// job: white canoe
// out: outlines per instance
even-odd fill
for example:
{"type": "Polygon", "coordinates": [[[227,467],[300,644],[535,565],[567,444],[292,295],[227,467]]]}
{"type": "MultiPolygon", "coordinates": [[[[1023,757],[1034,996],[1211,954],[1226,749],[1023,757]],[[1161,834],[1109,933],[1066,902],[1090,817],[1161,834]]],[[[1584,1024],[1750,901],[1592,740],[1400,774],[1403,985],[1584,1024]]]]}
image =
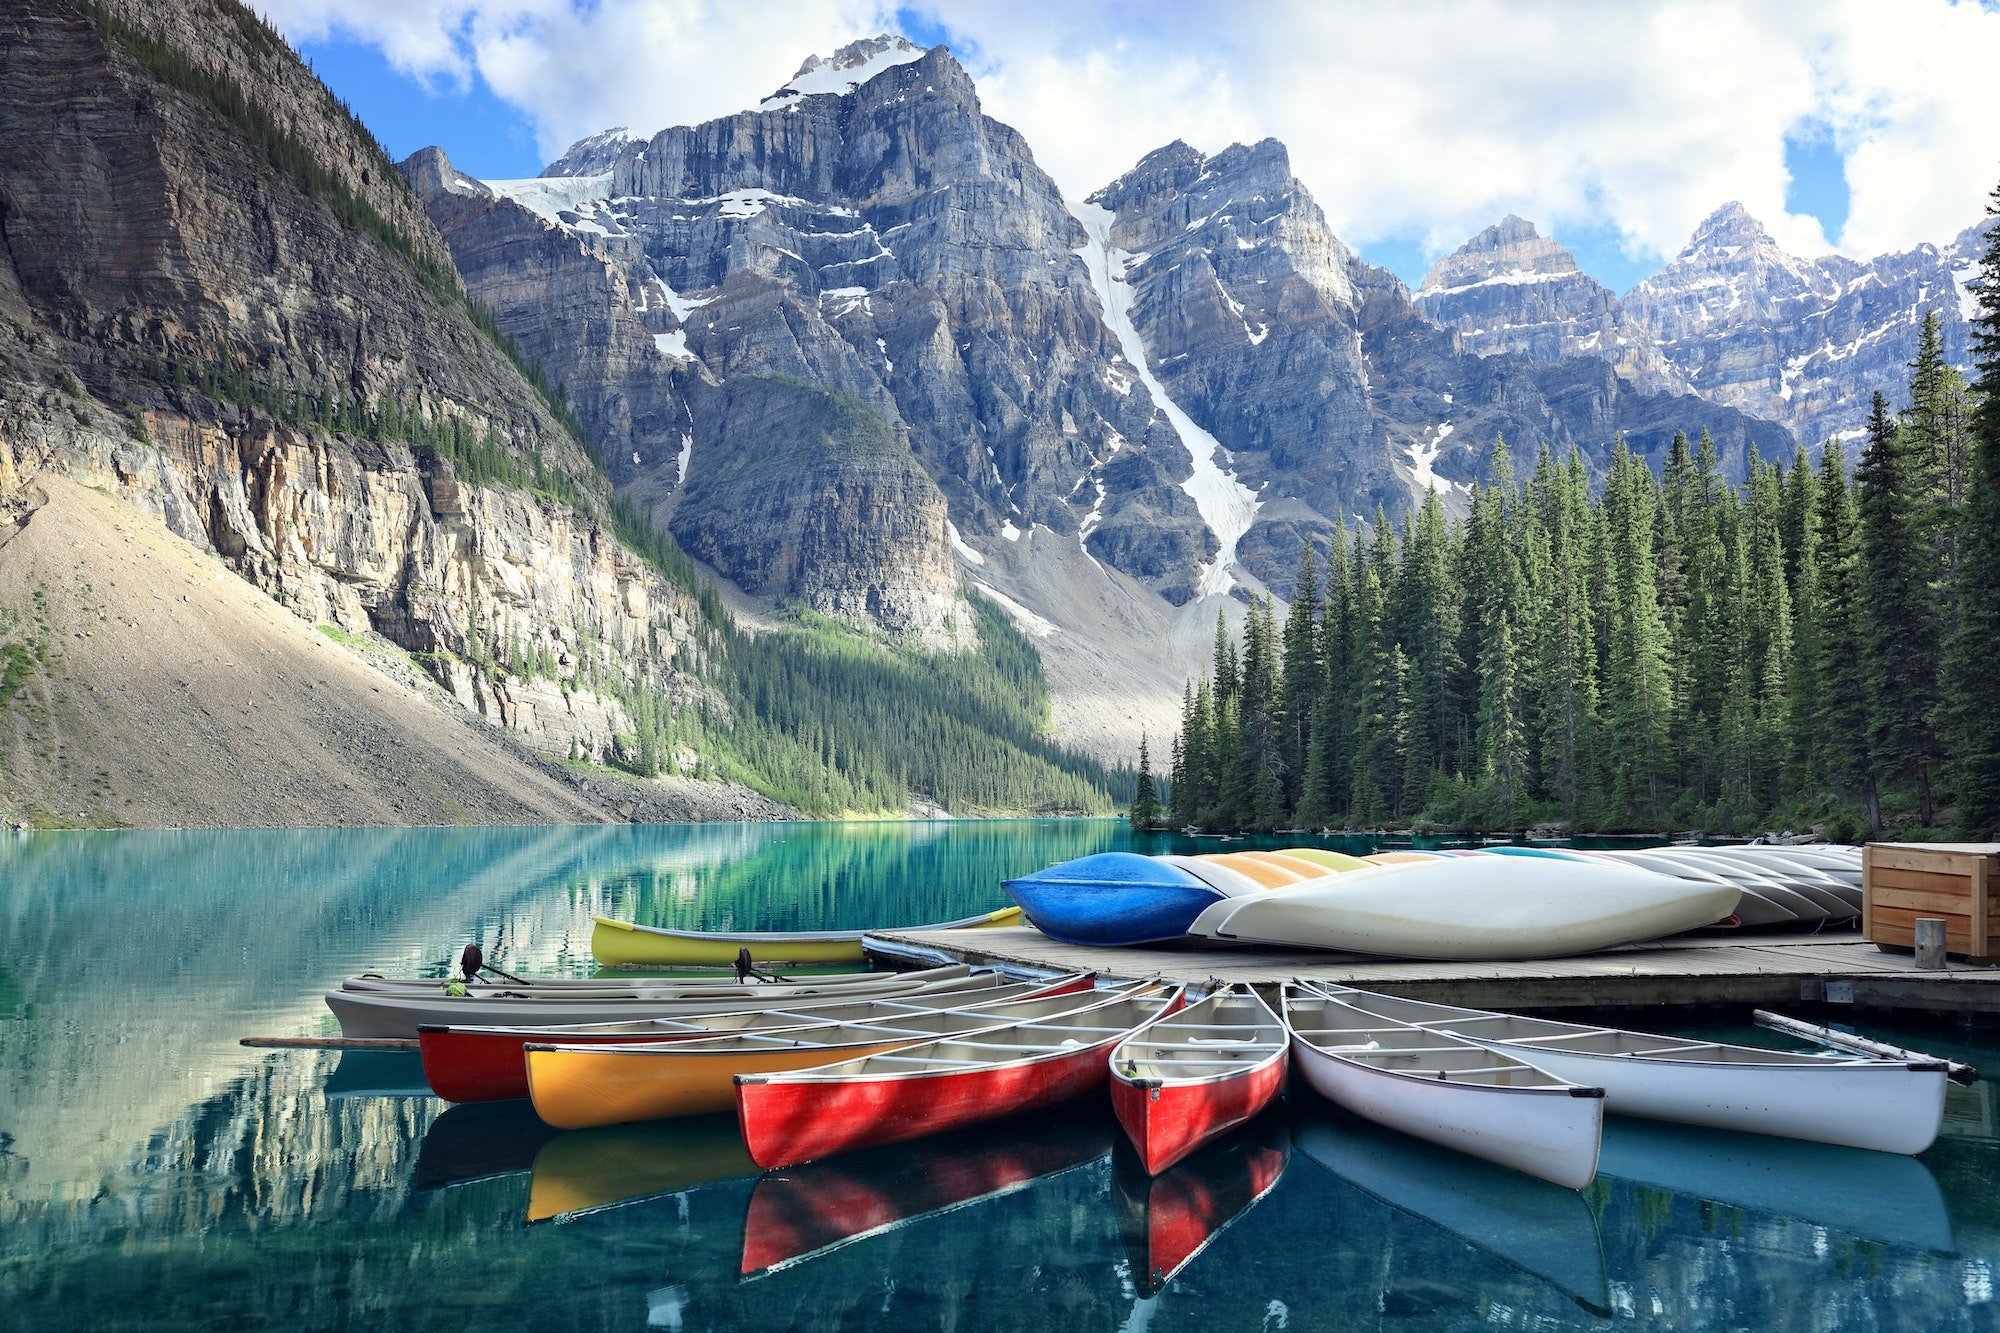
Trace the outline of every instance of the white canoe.
{"type": "MultiPolygon", "coordinates": [[[[969,965],[955,965],[911,974],[877,971],[796,975],[773,982],[744,980],[734,975],[559,978],[523,978],[517,981],[489,975],[464,983],[471,992],[543,993],[555,996],[593,993],[616,994],[643,992],[702,993],[784,984],[812,984],[817,986],[874,985],[885,980],[923,975],[936,980],[951,972],[962,975],[970,970],[969,965]]],[[[343,979],[343,991],[386,992],[434,991],[449,981],[464,981],[460,976],[423,978],[391,977],[363,974],[343,979]]],[[[767,976],[775,974],[760,968],[767,976]]]]}
{"type": "Polygon", "coordinates": [[[1739,903],[1738,919],[1745,925],[1800,923],[1811,927],[1824,919],[1825,912],[1810,899],[1791,891],[1770,877],[1746,865],[1686,854],[1686,849],[1658,848],[1654,849],[1608,851],[1602,854],[1660,874],[1705,881],[1719,880],[1737,886],[1746,901],[1739,903]],[[1769,912],[1757,910],[1762,904],[1769,904],[1769,912]]]}
{"type": "Polygon", "coordinates": [[[346,1037],[417,1037],[419,1025],[496,1026],[599,1023],[739,1012],[747,1009],[789,1007],[812,998],[839,1000],[892,997],[925,993],[928,984],[923,979],[894,981],[894,977],[921,978],[924,974],[885,974],[881,985],[764,984],[714,988],[692,993],[587,993],[556,996],[530,994],[522,990],[451,997],[435,986],[427,991],[330,991],[324,998],[346,1037]]]}
{"type": "Polygon", "coordinates": [[[1378,1018],[1330,996],[1295,985],[1286,987],[1283,1012],[1292,1043],[1292,1061],[1317,1092],[1358,1115],[1397,1130],[1577,1190],[1588,1184],[1595,1175],[1602,1124],[1603,1090],[1567,1082],[1511,1056],[1492,1052],[1477,1044],[1378,1018]]]}
{"type": "Polygon", "coordinates": [[[1532,959],[1584,953],[1700,928],[1728,917],[1738,902],[1738,890],[1726,885],[1700,884],[1623,868],[1550,858],[1489,856],[1449,859],[1347,873],[1324,885],[1311,884],[1215,903],[1201,913],[1188,933],[1224,940],[1292,945],[1403,957],[1442,959],[1532,959]]]}
{"type": "Polygon", "coordinates": [[[1930,1147],[1941,1126],[1948,1066],[1942,1061],[1913,1062],[1780,1051],[1494,1013],[1370,993],[1315,982],[1314,988],[1380,1019],[1411,1024],[1519,1058],[1565,1081],[1603,1087],[1608,1112],[1902,1154],[1917,1154],[1930,1147]]]}

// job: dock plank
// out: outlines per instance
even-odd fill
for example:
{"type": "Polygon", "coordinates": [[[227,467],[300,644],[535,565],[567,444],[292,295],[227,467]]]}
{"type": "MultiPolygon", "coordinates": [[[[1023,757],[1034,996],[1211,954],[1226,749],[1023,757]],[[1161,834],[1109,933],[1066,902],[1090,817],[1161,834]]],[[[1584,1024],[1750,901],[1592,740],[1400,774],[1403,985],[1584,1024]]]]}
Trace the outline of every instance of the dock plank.
{"type": "Polygon", "coordinates": [[[1777,935],[1722,934],[1661,941],[1570,958],[1510,961],[1397,960],[1354,954],[1263,946],[1172,945],[1100,948],[1056,942],[1028,925],[967,931],[890,931],[869,937],[877,956],[893,958],[912,949],[928,950],[956,961],[1064,971],[1094,971],[1110,979],[1158,978],[1198,985],[1214,980],[1272,987],[1300,976],[1411,996],[1496,1008],[1620,1007],[1628,1005],[1795,1004],[1826,999],[1828,982],[1846,983],[1857,1006],[2000,1013],[2000,968],[1953,963],[1947,972],[1918,971],[1911,956],[1881,951],[1854,932],[1777,935]]]}

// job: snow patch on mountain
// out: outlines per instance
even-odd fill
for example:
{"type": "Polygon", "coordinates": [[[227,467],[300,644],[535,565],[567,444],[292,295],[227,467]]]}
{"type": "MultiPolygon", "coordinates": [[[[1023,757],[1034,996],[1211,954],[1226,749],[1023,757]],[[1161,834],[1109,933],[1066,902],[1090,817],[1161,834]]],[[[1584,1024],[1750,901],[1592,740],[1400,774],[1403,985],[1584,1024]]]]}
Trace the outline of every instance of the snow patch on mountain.
{"type": "Polygon", "coordinates": [[[1420,485],[1447,497],[1458,484],[1435,473],[1434,465],[1444,448],[1445,442],[1455,429],[1453,423],[1445,422],[1436,428],[1434,437],[1425,442],[1413,442],[1407,446],[1414,478],[1420,485]]]}
{"type": "Polygon", "coordinates": [[[1179,434],[1193,461],[1192,475],[1182,484],[1221,546],[1214,562],[1204,565],[1198,595],[1225,594],[1235,583],[1231,570],[1239,541],[1254,523],[1260,503],[1255,494],[1220,464],[1226,453],[1213,435],[1199,427],[1168,393],[1151,368],[1143,342],[1131,318],[1133,292],[1124,275],[1133,258],[1109,242],[1114,212],[1099,205],[1064,201],[1087,233],[1088,241],[1077,253],[1083,258],[1102,305],[1107,324],[1117,338],[1125,358],[1179,434]]]}
{"type": "Polygon", "coordinates": [[[607,172],[599,175],[542,177],[520,180],[484,180],[480,182],[493,192],[522,205],[551,225],[563,225],[559,216],[563,211],[576,212],[585,202],[608,199],[612,174],[607,172]]]}
{"type": "Polygon", "coordinates": [[[899,35],[884,34],[858,41],[841,48],[831,57],[809,56],[794,78],[759,104],[758,110],[778,110],[791,106],[806,97],[818,95],[845,95],[890,69],[919,60],[928,52],[899,35]]]}

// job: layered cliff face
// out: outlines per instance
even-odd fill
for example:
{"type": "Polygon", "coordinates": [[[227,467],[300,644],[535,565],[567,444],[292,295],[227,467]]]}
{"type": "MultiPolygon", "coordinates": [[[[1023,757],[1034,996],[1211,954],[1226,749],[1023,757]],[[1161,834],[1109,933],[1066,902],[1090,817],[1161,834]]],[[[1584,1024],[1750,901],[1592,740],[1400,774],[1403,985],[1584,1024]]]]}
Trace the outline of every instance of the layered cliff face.
{"type": "Polygon", "coordinates": [[[26,0],[0,22],[0,236],[0,495],[41,472],[70,475],[140,506],[304,618],[380,636],[425,659],[464,702],[554,753],[602,759],[624,722],[611,701],[556,685],[556,679],[645,677],[690,692],[700,688],[676,669],[696,639],[694,603],[617,544],[593,517],[609,497],[603,478],[465,306],[446,250],[417,201],[358,125],[248,11],[198,3],[113,5],[103,27],[56,0],[26,0]],[[493,667],[509,660],[543,664],[540,682],[493,667]],[[248,144],[260,134],[290,166],[275,170],[248,144]],[[194,72],[159,57],[159,41],[194,55],[194,72]],[[517,485],[469,484],[464,460],[517,485]]]}
{"type": "MultiPolygon", "coordinates": [[[[731,416],[745,401],[725,393],[701,416],[702,388],[748,376],[785,375],[867,405],[935,483],[953,524],[922,522],[887,546],[853,527],[825,527],[831,561],[817,592],[793,582],[784,590],[826,608],[881,604],[881,627],[935,639],[941,609],[957,586],[950,533],[978,553],[1041,528],[1179,602],[1191,595],[1217,544],[1188,491],[1189,455],[1106,327],[1083,261],[1088,239],[1016,132],[983,116],[972,82],[947,52],[879,38],[807,67],[759,110],[637,139],[612,131],[581,142],[535,181],[472,183],[432,156],[408,164],[473,291],[564,386],[607,457],[615,482],[656,505],[724,463],[750,432],[731,416]]],[[[766,586],[763,570],[725,562],[722,573],[766,586]]]]}
{"type": "Polygon", "coordinates": [[[1434,265],[1413,298],[1418,311],[1433,322],[1457,330],[1466,349],[1481,355],[1510,351],[1542,364],[1573,356],[1593,356],[1611,362],[1622,377],[1652,391],[1686,393],[1690,387],[1634,322],[1614,293],[1579,270],[1572,254],[1552,240],[1540,236],[1532,223],[1511,214],[1434,265]]]}
{"type": "Polygon", "coordinates": [[[1415,299],[1425,316],[1458,331],[1466,346],[1483,355],[1512,351],[1541,361],[1572,354],[1606,360],[1629,382],[1687,392],[1786,425],[1796,438],[1814,443],[1861,429],[1876,389],[1895,395],[1905,379],[1924,313],[1934,311],[1942,318],[1947,358],[1966,371],[1971,298],[1966,288],[1983,246],[1983,227],[1970,228],[1945,247],[1926,245],[1862,262],[1836,256],[1807,261],[1786,253],[1740,204],[1730,203],[1707,218],[1675,260],[1619,298],[1577,271],[1568,253],[1511,216],[1435,265],[1415,299]]]}
{"type": "MultiPolygon", "coordinates": [[[[1155,152],[1088,201],[1103,217],[1114,312],[1128,309],[1150,373],[1214,444],[1215,489],[1241,535],[1235,551],[1243,567],[1269,587],[1288,592],[1302,539],[1324,544],[1339,523],[1372,523],[1378,508],[1398,516],[1430,490],[1462,508],[1498,433],[1519,451],[1579,449],[1600,470],[1617,435],[1643,456],[1663,453],[1676,430],[1711,429],[1731,470],[1741,475],[1749,443],[1789,451],[1792,441],[1782,427],[1697,398],[1644,392],[1595,359],[1573,356],[1475,355],[1456,334],[1426,319],[1400,280],[1361,261],[1334,236],[1277,142],[1268,140],[1208,157],[1180,142],[1155,152]]],[[[1515,237],[1513,258],[1560,271],[1560,261],[1515,237]]],[[[1199,479],[1204,450],[1194,448],[1199,479]]]]}

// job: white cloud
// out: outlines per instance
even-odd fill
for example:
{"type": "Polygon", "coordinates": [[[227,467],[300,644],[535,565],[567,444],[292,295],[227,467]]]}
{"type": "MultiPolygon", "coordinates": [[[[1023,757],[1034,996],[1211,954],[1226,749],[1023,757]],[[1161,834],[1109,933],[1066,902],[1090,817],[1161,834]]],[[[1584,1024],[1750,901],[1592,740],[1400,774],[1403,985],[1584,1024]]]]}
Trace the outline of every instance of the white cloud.
{"type": "MultiPolygon", "coordinates": [[[[1357,244],[1421,234],[1440,252],[1510,210],[1553,229],[1612,228],[1633,255],[1671,256],[1701,218],[1725,200],[1740,199],[1788,249],[1810,256],[1831,249],[1814,218],[1785,214],[1784,136],[1806,123],[1825,123],[1846,155],[1853,204],[1840,249],[1860,256],[1948,238],[1980,217],[2000,156],[2000,15],[1968,0],[1831,0],[1817,4],[1699,0],[1380,4],[1378,0],[1186,0],[1182,3],[933,0],[918,7],[953,33],[991,115],[1018,127],[1068,194],[1085,195],[1174,137],[1212,152],[1233,141],[1277,136],[1340,235],[1357,244]]],[[[472,68],[532,118],[546,154],[611,123],[645,131],[747,108],[786,80],[804,56],[893,25],[893,5],[870,0],[591,0],[269,0],[270,17],[297,40],[339,31],[379,44],[398,68],[429,78],[462,79],[472,68]]]]}

